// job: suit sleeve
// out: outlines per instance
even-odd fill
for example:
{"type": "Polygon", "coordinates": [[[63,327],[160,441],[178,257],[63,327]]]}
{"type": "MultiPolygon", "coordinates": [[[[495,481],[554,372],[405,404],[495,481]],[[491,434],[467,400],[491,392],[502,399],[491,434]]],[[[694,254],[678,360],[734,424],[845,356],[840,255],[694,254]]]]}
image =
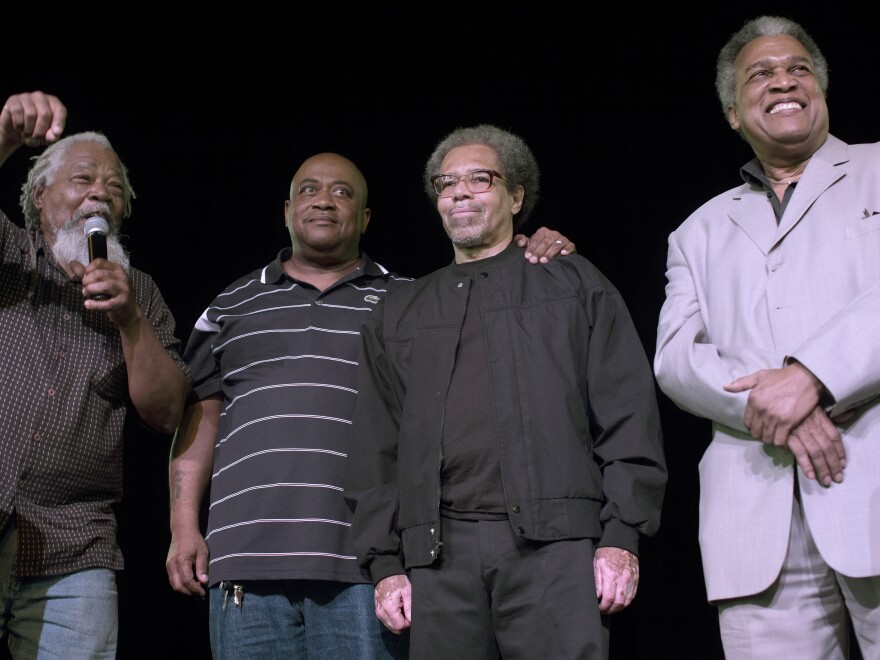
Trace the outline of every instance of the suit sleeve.
{"type": "MultiPolygon", "coordinates": [[[[654,370],[661,390],[682,409],[697,416],[709,419],[745,433],[743,418],[748,392],[730,394],[724,390],[724,385],[739,377],[762,369],[783,367],[786,355],[774,351],[750,346],[718,346],[711,342],[706,296],[700,293],[698,268],[692,264],[680,245],[678,232],[670,234],[668,246],[666,297],[660,313],[654,362],[654,370]]],[[[725,301],[716,301],[712,304],[724,305],[725,301]]]]}
{"type": "Polygon", "coordinates": [[[398,507],[397,464],[397,449],[402,402],[384,347],[382,325],[384,302],[380,302],[361,329],[361,342],[358,372],[358,394],[352,427],[351,446],[346,466],[344,497],[353,513],[352,524],[352,535],[358,563],[364,576],[376,583],[388,576],[405,573],[402,557],[401,543],[397,528],[398,507]]]}
{"type": "Polygon", "coordinates": [[[818,378],[834,398],[834,405],[829,413],[833,416],[880,397],[880,282],[867,289],[842,310],[814,332],[792,355],[818,378]]]}

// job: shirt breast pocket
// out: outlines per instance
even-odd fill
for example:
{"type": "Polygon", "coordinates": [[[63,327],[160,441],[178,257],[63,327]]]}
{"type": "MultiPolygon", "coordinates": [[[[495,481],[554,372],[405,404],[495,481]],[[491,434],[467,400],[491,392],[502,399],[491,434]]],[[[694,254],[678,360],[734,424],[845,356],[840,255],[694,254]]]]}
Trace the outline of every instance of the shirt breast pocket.
{"type": "Polygon", "coordinates": [[[105,334],[103,343],[96,343],[93,349],[95,352],[93,356],[91,379],[91,389],[104,399],[117,405],[127,399],[128,386],[127,369],[118,331],[114,330],[105,334]]]}
{"type": "Polygon", "coordinates": [[[862,290],[876,283],[880,277],[880,212],[874,212],[874,214],[858,218],[845,225],[844,257],[843,262],[851,280],[851,285],[855,285],[857,290],[862,290]]]}

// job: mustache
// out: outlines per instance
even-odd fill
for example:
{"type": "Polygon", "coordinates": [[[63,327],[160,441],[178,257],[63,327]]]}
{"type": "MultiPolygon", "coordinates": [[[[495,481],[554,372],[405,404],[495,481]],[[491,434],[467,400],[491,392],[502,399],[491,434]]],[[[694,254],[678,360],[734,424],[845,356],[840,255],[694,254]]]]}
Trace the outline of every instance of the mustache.
{"type": "Polygon", "coordinates": [[[75,212],[71,218],[64,226],[65,229],[78,226],[82,220],[94,216],[99,216],[107,220],[112,235],[117,235],[120,229],[120,223],[111,214],[109,206],[103,203],[99,203],[92,207],[75,212]]]}
{"type": "Polygon", "coordinates": [[[478,213],[482,213],[484,209],[482,205],[471,203],[455,205],[446,211],[446,215],[447,219],[451,219],[454,213],[465,211],[478,213]]]}

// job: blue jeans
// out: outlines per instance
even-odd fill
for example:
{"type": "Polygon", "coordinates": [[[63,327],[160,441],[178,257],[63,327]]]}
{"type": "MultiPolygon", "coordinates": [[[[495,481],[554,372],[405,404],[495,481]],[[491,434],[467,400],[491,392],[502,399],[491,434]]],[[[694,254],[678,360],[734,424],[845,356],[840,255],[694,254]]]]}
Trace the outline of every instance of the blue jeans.
{"type": "Polygon", "coordinates": [[[17,552],[17,535],[14,524],[9,524],[0,541],[0,637],[8,635],[8,646],[13,658],[32,660],[111,660],[116,658],[118,631],[118,597],[115,571],[98,567],[68,574],[41,578],[17,578],[15,571],[15,559],[17,552]]]}
{"type": "Polygon", "coordinates": [[[408,657],[408,635],[397,636],[386,629],[376,616],[372,585],[306,580],[233,582],[243,587],[237,603],[232,583],[225,582],[210,589],[209,626],[213,660],[239,660],[243,658],[284,658],[288,660],[381,660],[404,659],[408,657]]]}

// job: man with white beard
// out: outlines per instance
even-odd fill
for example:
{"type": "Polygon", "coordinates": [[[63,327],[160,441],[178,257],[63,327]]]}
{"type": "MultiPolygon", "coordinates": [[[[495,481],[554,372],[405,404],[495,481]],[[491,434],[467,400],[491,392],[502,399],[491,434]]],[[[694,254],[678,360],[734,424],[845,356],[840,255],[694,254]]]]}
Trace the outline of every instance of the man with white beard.
{"type": "MultiPolygon", "coordinates": [[[[54,240],[52,247],[52,252],[59,263],[69,263],[75,261],[85,264],[90,263],[88,243],[84,238],[83,225],[84,221],[91,217],[107,218],[110,214],[108,206],[104,204],[98,204],[92,209],[78,213],[55,229],[54,240]]],[[[107,260],[120,265],[127,272],[129,268],[129,257],[119,238],[119,224],[110,227],[110,233],[106,233],[107,260]]],[[[101,139],[97,133],[80,133],[76,137],[101,139]]]]}
{"type": "Polygon", "coordinates": [[[116,572],[123,568],[113,507],[122,497],[122,428],[128,408],[155,431],[171,435],[180,421],[190,380],[189,370],[179,356],[180,341],[174,336],[174,320],[151,276],[131,267],[118,237],[122,219],[129,216],[134,195],[126,169],[105,136],[90,131],[60,139],[68,111],[56,97],[39,92],[12,95],[0,110],[0,165],[21,146],[49,146],[34,160],[20,197],[26,227],[19,227],[0,212],[0,413],[0,638],[6,638],[12,658],[61,657],[116,658],[118,623],[116,572]],[[108,222],[107,257],[90,260],[83,224],[96,215],[108,222]]]}

